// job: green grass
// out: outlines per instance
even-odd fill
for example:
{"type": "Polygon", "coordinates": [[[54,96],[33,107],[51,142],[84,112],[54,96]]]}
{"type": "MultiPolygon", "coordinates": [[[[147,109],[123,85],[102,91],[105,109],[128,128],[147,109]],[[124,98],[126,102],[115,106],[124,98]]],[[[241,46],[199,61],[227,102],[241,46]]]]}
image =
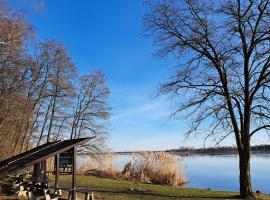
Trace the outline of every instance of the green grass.
{"type": "MultiPolygon", "coordinates": [[[[217,191],[204,189],[186,188],[179,188],[166,186],[162,185],[148,184],[138,183],[129,181],[109,179],[110,178],[101,178],[93,176],[77,176],[77,185],[86,188],[91,188],[98,191],[98,192],[93,193],[97,195],[97,199],[123,200],[151,199],[155,200],[174,199],[239,199],[238,197],[239,193],[224,191],[217,191]],[[131,191],[130,188],[137,189],[141,189],[144,191],[131,191]]],[[[61,176],[60,181],[63,184],[71,184],[71,176],[61,176]]],[[[269,196],[264,195],[260,195],[261,199],[270,199],[269,196]]]]}

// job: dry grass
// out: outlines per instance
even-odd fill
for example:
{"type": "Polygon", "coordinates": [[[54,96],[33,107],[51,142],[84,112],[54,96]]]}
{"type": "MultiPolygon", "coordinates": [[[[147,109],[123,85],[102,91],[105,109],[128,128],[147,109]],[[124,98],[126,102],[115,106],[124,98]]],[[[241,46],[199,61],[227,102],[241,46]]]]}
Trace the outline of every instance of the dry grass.
{"type": "Polygon", "coordinates": [[[46,162],[47,164],[46,163],[47,167],[47,172],[53,172],[54,170],[54,157],[49,157],[51,158],[48,158],[46,162]]]}
{"type": "Polygon", "coordinates": [[[106,154],[98,155],[94,157],[83,157],[79,159],[78,170],[80,174],[96,175],[102,177],[106,177],[136,181],[144,183],[152,183],[163,184],[173,186],[178,186],[184,184],[186,180],[181,160],[174,157],[168,153],[162,152],[159,153],[155,152],[142,152],[138,153],[132,154],[132,162],[127,163],[121,173],[117,168],[118,163],[116,161],[117,155],[113,154],[106,154]]]}
{"type": "Polygon", "coordinates": [[[162,152],[158,153],[154,152],[142,152],[140,153],[132,154],[133,162],[127,163],[123,171],[122,172],[123,176],[127,179],[135,179],[136,181],[143,182],[151,183],[164,184],[174,186],[183,185],[186,181],[181,160],[177,159],[168,153],[162,152]]]}
{"type": "MultiPolygon", "coordinates": [[[[113,177],[120,173],[117,169],[116,155],[111,153],[110,153],[91,156],[78,156],[77,161],[77,174],[86,174],[91,171],[98,171],[104,173],[113,177]]],[[[54,157],[50,157],[52,158],[47,159],[47,171],[49,172],[53,172],[54,170],[54,157]]]]}
{"type": "Polygon", "coordinates": [[[94,172],[97,176],[99,172],[99,176],[112,177],[118,177],[120,173],[117,168],[117,163],[116,161],[117,155],[110,153],[106,153],[108,154],[101,154],[93,156],[84,156],[79,158],[78,163],[78,168],[77,172],[80,174],[94,174],[94,172]]]}
{"type": "MultiPolygon", "coordinates": [[[[138,153],[131,154],[131,162],[126,163],[124,168],[121,172],[118,168],[119,164],[118,162],[119,160],[117,155],[112,153],[103,154],[99,154],[94,156],[82,156],[78,158],[77,163],[77,173],[83,175],[92,175],[109,178],[129,180],[145,183],[154,183],[167,185],[174,186],[178,186],[184,184],[186,180],[184,173],[182,160],[178,159],[170,154],[163,152],[142,152],[138,153]]],[[[49,160],[47,163],[47,168],[52,171],[53,169],[53,160],[49,160]]]]}

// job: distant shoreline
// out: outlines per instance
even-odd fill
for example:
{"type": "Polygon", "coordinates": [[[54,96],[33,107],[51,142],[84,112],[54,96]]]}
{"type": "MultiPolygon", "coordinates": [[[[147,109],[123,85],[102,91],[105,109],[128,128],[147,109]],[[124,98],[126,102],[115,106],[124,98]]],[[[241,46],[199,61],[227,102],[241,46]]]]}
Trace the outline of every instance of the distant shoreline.
{"type": "MultiPolygon", "coordinates": [[[[219,156],[234,155],[238,155],[238,153],[236,152],[231,152],[215,153],[183,153],[175,152],[159,151],[150,151],[153,152],[166,152],[174,155],[185,156],[219,156]]],[[[135,151],[133,152],[113,152],[113,154],[124,155],[129,155],[144,152],[142,151],[135,151]]],[[[257,155],[270,154],[270,152],[268,151],[251,151],[251,156],[253,155],[257,155]]],[[[100,153],[103,154],[107,154],[105,153],[100,153]]]]}
{"type": "MultiPolygon", "coordinates": [[[[237,149],[236,147],[216,147],[212,148],[198,148],[197,149],[193,148],[185,148],[173,149],[162,151],[151,151],[154,152],[158,152],[156,153],[165,152],[170,153],[172,154],[184,156],[201,155],[229,155],[238,154],[237,149]]],[[[250,149],[251,154],[270,154],[270,145],[255,145],[257,146],[252,146],[250,149]]],[[[143,151],[124,151],[120,152],[114,152],[114,154],[124,155],[128,155],[136,153],[145,152],[143,151]]]]}

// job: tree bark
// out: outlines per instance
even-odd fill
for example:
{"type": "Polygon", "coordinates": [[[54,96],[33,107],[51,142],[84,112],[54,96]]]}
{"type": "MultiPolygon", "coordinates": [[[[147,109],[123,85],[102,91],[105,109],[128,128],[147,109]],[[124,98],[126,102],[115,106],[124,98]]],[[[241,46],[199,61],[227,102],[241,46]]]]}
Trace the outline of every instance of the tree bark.
{"type": "Polygon", "coordinates": [[[249,150],[244,150],[239,152],[239,159],[240,179],[240,194],[242,198],[244,198],[253,199],[254,195],[251,184],[250,167],[250,154],[249,150]]]}

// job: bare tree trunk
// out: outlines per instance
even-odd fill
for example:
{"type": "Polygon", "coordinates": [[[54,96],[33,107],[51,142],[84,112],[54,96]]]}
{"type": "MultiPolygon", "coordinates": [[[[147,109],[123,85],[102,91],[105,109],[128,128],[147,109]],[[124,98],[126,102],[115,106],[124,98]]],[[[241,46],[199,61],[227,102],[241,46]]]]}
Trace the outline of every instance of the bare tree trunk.
{"type": "MultiPolygon", "coordinates": [[[[26,119],[25,125],[26,127],[24,129],[22,143],[20,151],[21,154],[25,149],[25,147],[27,144],[26,138],[28,137],[28,141],[29,139],[29,134],[28,136],[29,132],[29,122],[30,124],[29,120],[32,114],[32,109],[31,112],[28,113],[26,119]]],[[[23,119],[24,121],[24,116],[23,119]]],[[[23,122],[22,124],[24,124],[23,122]]]]}
{"type": "Polygon", "coordinates": [[[50,141],[51,132],[55,116],[56,104],[56,102],[58,98],[58,93],[59,93],[58,89],[59,83],[60,70],[61,69],[57,68],[56,77],[56,81],[54,87],[52,98],[52,102],[51,115],[49,125],[47,137],[47,142],[51,142],[50,141]]]}
{"type": "Polygon", "coordinates": [[[55,109],[56,105],[56,97],[54,94],[53,98],[52,96],[53,100],[51,114],[50,121],[47,135],[47,139],[46,142],[50,142],[50,137],[53,124],[54,118],[55,109]]]}
{"type": "Polygon", "coordinates": [[[63,126],[66,119],[67,118],[63,118],[63,119],[58,129],[56,136],[54,137],[54,141],[57,141],[59,139],[61,130],[63,126]]]}
{"type": "Polygon", "coordinates": [[[51,103],[49,103],[48,106],[45,116],[43,120],[43,122],[44,120],[43,125],[41,129],[39,139],[37,143],[37,146],[39,146],[42,140],[42,139],[45,129],[48,119],[48,116],[50,111],[51,103]]]}
{"type": "Polygon", "coordinates": [[[242,198],[254,197],[254,195],[251,184],[250,167],[250,155],[249,150],[246,149],[240,152],[239,153],[239,159],[240,179],[240,194],[242,198]]]}
{"type": "MultiPolygon", "coordinates": [[[[244,119],[245,123],[244,124],[241,138],[242,142],[242,148],[238,148],[239,156],[240,182],[240,193],[241,197],[251,199],[253,199],[255,195],[254,194],[251,183],[250,168],[250,118],[250,103],[246,100],[245,110],[244,119]]],[[[245,98],[248,99],[248,97],[245,98]]]]}

